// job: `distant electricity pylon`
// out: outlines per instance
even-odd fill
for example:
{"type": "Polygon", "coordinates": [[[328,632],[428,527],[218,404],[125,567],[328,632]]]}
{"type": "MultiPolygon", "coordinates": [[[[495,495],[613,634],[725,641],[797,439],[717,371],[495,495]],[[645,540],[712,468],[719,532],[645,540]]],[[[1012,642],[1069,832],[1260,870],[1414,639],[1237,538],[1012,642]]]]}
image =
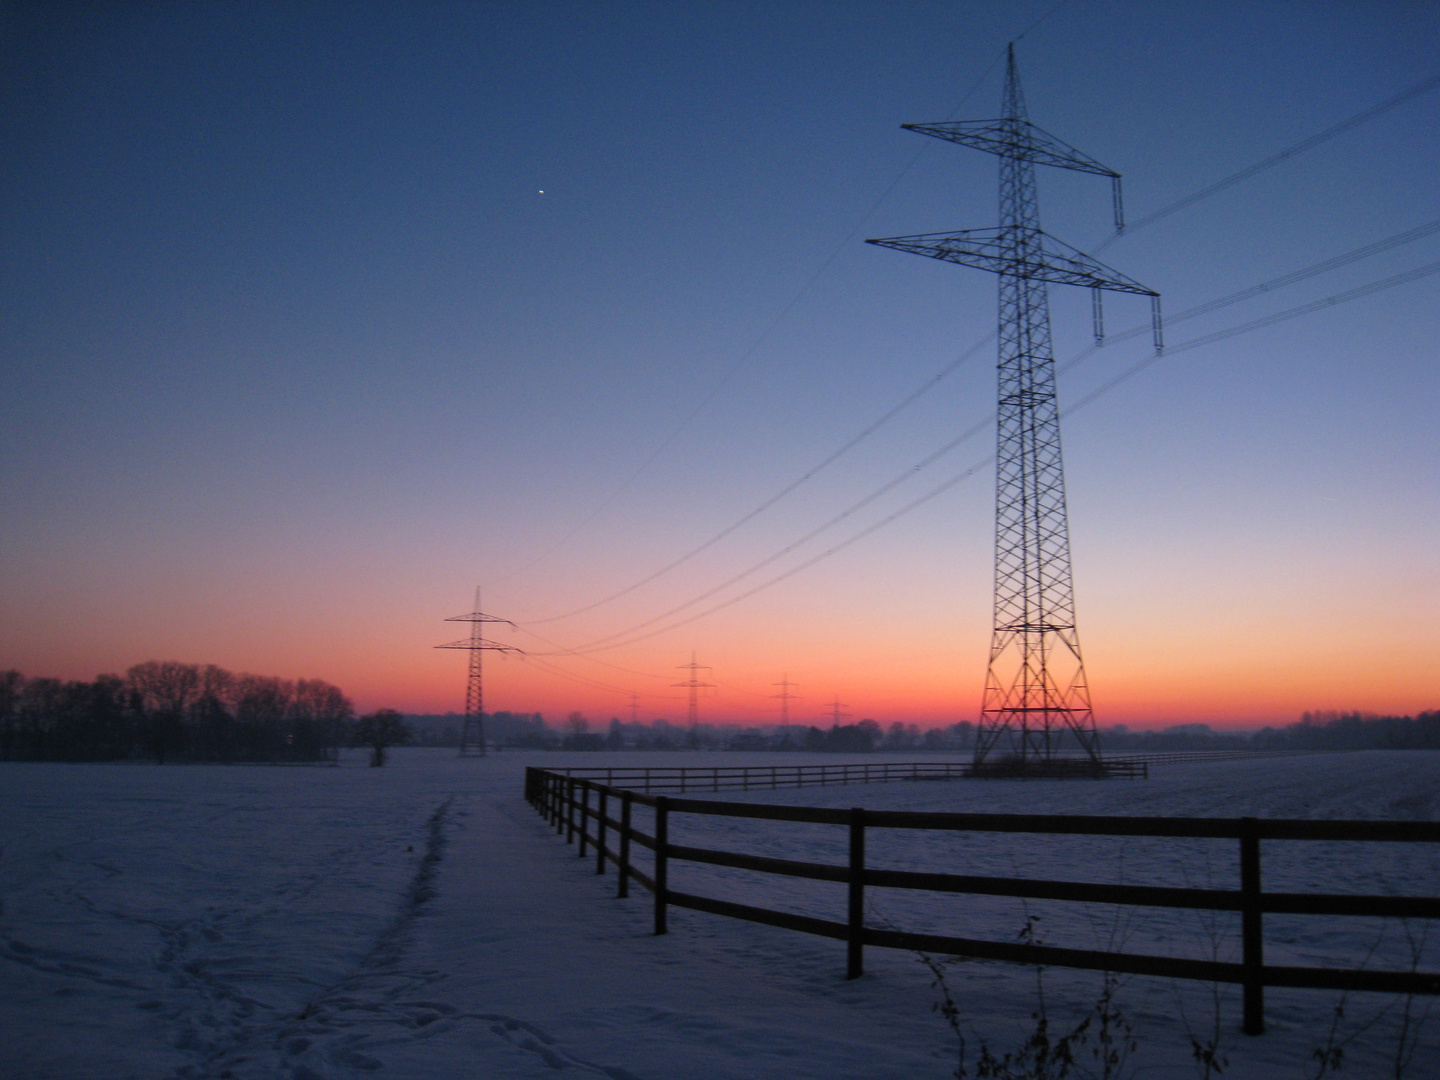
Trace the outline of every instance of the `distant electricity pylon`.
{"type": "Polygon", "coordinates": [[[779,699],[781,703],[781,717],[780,722],[782,726],[787,726],[789,722],[789,701],[798,699],[799,695],[790,692],[796,685],[788,679],[788,674],[782,674],[782,681],[772,684],[781,687],[782,692],[770,697],[779,699]]]}
{"type": "Polygon", "coordinates": [[[697,725],[699,716],[698,703],[698,694],[701,689],[713,688],[714,684],[701,681],[698,676],[698,672],[702,670],[709,671],[714,670],[707,665],[699,665],[696,661],[696,655],[692,651],[692,659],[689,664],[677,665],[677,667],[690,672],[690,679],[671,685],[689,690],[688,715],[688,723],[692,729],[697,725]]]}
{"type": "Polygon", "coordinates": [[[827,705],[831,712],[832,725],[838,727],[841,719],[848,718],[850,714],[842,712],[842,709],[846,707],[846,703],[838,702],[838,694],[836,699],[827,705]]]}
{"type": "Polygon", "coordinates": [[[1120,175],[1029,122],[1011,45],[1009,49],[1001,119],[902,126],[911,130],[995,154],[1000,158],[1000,228],[870,240],[866,242],[990,271],[999,276],[999,344],[994,626],[974,761],[982,765],[1007,734],[1006,758],[1022,767],[1050,762],[1068,730],[1095,768],[1103,768],[1076,626],[1047,282],[1092,288],[1095,337],[1103,339],[1101,293],[1107,290],[1151,297],[1155,349],[1162,349],[1159,294],[1045,233],[1039,228],[1036,163],[1111,177],[1116,229],[1124,230],[1120,175]]]}
{"type": "Polygon", "coordinates": [[[484,651],[519,652],[517,648],[492,641],[483,637],[481,629],[484,623],[503,623],[514,626],[511,621],[482,613],[481,607],[481,589],[477,585],[474,611],[466,614],[448,618],[444,621],[467,622],[472,624],[471,637],[440,645],[436,648],[469,650],[470,654],[466,699],[466,709],[460,738],[459,757],[486,756],[483,722],[483,677],[482,659],[484,651]]]}

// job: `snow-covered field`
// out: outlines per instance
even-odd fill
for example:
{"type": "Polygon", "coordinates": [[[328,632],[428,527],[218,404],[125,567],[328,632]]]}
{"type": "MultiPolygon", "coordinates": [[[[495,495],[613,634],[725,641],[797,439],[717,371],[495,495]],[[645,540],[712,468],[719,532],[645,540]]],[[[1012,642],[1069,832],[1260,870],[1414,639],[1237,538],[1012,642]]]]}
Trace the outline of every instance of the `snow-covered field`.
{"type": "MultiPolygon", "coordinates": [[[[672,908],[668,936],[650,936],[650,897],[637,888],[623,901],[521,799],[523,765],[596,765],[598,755],[522,754],[458,761],[450,751],[410,749],[375,771],[357,754],[338,768],[0,764],[0,1076],[16,1080],[145,1078],[550,1077],[556,1072],[647,1080],[947,1078],[955,1068],[957,1040],[938,1014],[932,973],[911,953],[869,949],[865,977],[845,982],[843,944],[672,908]]],[[[751,793],[743,798],[836,806],[1061,813],[1434,819],[1440,811],[1440,753],[1372,753],[1170,766],[1139,782],[947,782],[751,793]]],[[[1265,1036],[1239,1034],[1239,989],[1220,990],[1218,1048],[1231,1078],[1315,1076],[1318,1048],[1343,1046],[1343,1077],[1394,1076],[1397,1049],[1409,1049],[1407,1077],[1440,1076],[1440,1017],[1388,997],[1269,990],[1265,1036]]],[[[877,833],[870,839],[871,864],[1136,883],[1232,886],[1236,857],[1229,843],[877,833]]],[[[1033,914],[1041,937],[1055,944],[1231,958],[1238,936],[1228,921],[1186,912],[1085,911],[1085,906],[875,890],[871,917],[907,929],[1008,938],[1033,914]]],[[[1266,844],[1266,888],[1434,895],[1440,887],[1440,853],[1427,845],[1266,844]]],[[[1135,977],[1123,981],[1117,1000],[1141,1044],[1123,1074],[1157,1078],[1201,1075],[1191,1047],[1217,1035],[1212,987],[1135,977]]],[[[1275,963],[1440,967],[1440,928],[1375,921],[1269,918],[1266,957],[1275,963]]],[[[1036,972],[1015,966],[970,962],[945,968],[973,1068],[981,1040],[1004,1052],[1035,1027],[1036,972]]],[[[678,816],[671,827],[674,841],[843,863],[841,829],[678,816]]],[[[836,918],[844,911],[843,887],[674,863],[673,887],[836,918]]],[[[1050,969],[1042,976],[1052,1035],[1073,1026],[1097,999],[1101,975],[1050,969]]],[[[680,764],[681,755],[604,755],[604,764],[680,764]]],[[[685,757],[689,763],[778,764],[778,755],[685,757]]],[[[1077,1064],[1095,1068],[1084,1045],[1077,1064]]]]}

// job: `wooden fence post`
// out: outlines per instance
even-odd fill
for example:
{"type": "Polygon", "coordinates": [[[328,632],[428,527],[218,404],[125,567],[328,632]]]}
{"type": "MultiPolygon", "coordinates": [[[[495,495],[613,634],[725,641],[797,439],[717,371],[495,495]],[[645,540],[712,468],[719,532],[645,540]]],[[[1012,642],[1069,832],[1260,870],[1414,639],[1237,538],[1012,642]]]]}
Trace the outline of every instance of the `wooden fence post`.
{"type": "Polygon", "coordinates": [[[565,795],[569,781],[568,777],[556,774],[555,778],[554,793],[554,822],[558,836],[565,833],[565,795]]]}
{"type": "Polygon", "coordinates": [[[607,824],[607,813],[608,793],[606,789],[601,788],[598,795],[598,813],[596,847],[596,875],[603,875],[605,870],[605,863],[607,824]]]}
{"type": "Polygon", "coordinates": [[[1261,903],[1261,867],[1258,822],[1254,817],[1241,818],[1240,854],[1243,990],[1243,1031],[1248,1035],[1263,1034],[1265,1027],[1264,1014],[1263,929],[1261,903]]]}
{"type": "Polygon", "coordinates": [[[863,974],[864,892],[865,857],[865,816],[863,808],[851,808],[849,825],[850,834],[849,857],[847,959],[847,979],[854,979],[863,974]]]}
{"type": "Polygon", "coordinates": [[[630,872],[630,852],[632,801],[632,792],[627,789],[621,795],[622,802],[619,845],[619,855],[617,871],[618,881],[617,898],[628,898],[628,887],[630,872]]]}
{"type": "Polygon", "coordinates": [[[565,830],[567,843],[573,843],[575,832],[575,809],[576,805],[575,794],[576,778],[567,775],[566,780],[565,811],[565,830]]]}
{"type": "Polygon", "coordinates": [[[657,795],[655,808],[654,917],[654,934],[663,936],[667,931],[668,830],[668,797],[657,795]]]}
{"type": "Polygon", "coordinates": [[[581,806],[579,814],[579,846],[577,854],[579,858],[584,858],[587,852],[587,846],[590,808],[590,781],[582,779],[579,783],[581,791],[581,806]]]}

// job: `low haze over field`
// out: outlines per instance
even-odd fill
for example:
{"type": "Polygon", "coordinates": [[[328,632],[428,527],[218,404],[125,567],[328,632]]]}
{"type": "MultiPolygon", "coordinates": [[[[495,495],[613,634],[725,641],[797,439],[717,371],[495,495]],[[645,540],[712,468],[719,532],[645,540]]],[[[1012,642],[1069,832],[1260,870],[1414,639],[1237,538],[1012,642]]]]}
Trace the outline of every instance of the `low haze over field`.
{"type": "MultiPolygon", "coordinates": [[[[1145,335],[1117,340],[1067,368],[1091,343],[1089,295],[1051,288],[1065,440],[1079,629],[1101,725],[1288,723],[1314,707],[1404,715],[1433,707],[1440,599],[1439,508],[1440,230],[1440,15],[1432,5],[1042,3],[780,4],[9,5],[2,16],[4,132],[0,432],[0,666],[76,680],[168,658],[334,683],[360,707],[438,713],[463,708],[463,655],[431,648],[470,630],[440,620],[467,610],[480,583],[486,610],[518,624],[486,631],[527,656],[487,659],[487,709],[685,720],[684,663],[710,665],[703,718],[777,723],[781,679],[794,683],[789,719],[818,724],[837,700],[851,717],[935,725],[976,716],[991,622],[995,283],[989,275],[865,246],[863,239],[995,225],[995,159],[900,130],[900,124],[996,116],[1004,48],[1013,39],[1033,122],[1124,174],[1130,231],[1113,243],[1107,182],[1052,170],[1039,178],[1044,228],[1161,292],[1170,317],[1257,285],[1256,295],[1169,325],[1166,356],[1109,387],[1151,354],[1145,335]],[[1293,147],[1290,157],[1147,224],[1147,217],[1293,147]],[[1307,305],[1315,310],[1191,348],[1190,343],[1307,305]],[[1283,279],[1374,244],[1375,252],[1289,282],[1283,279]],[[1333,128],[1426,83],[1415,95],[1337,132],[1333,128]],[[922,387],[912,405],[849,446],[922,387]]],[[[1106,300],[1112,337],[1148,320],[1141,299],[1106,300]]]]}

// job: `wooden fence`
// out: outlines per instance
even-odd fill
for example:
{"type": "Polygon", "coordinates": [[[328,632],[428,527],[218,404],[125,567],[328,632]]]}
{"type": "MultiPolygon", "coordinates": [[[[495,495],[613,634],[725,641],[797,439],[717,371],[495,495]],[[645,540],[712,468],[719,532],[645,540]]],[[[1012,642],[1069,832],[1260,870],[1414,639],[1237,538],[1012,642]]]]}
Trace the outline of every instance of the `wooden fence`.
{"type": "MultiPolygon", "coordinates": [[[[986,959],[1234,984],[1243,986],[1243,1030],[1250,1035],[1264,1032],[1264,986],[1440,995],[1440,973],[1277,966],[1264,964],[1263,916],[1270,913],[1440,919],[1440,898],[1267,892],[1261,886],[1261,840],[1440,843],[1440,823],[1367,821],[1132,817],[901,812],[736,803],[649,794],[624,785],[647,778],[621,775],[645,770],[612,770],[616,783],[529,766],[525,784],[526,799],[585,857],[593,847],[597,874],[604,874],[608,859],[617,867],[618,896],[627,897],[632,879],[654,895],[654,933],[666,933],[668,906],[682,907],[845,941],[848,979],[862,975],[865,945],[986,959]],[[1243,959],[1235,963],[923,934],[865,926],[864,915],[867,886],[1110,904],[1239,912],[1243,959]],[[1239,841],[1240,890],[1158,887],[875,869],[866,867],[866,831],[874,828],[1125,837],[1218,838],[1239,841]],[[672,844],[669,839],[670,818],[677,813],[833,825],[848,829],[849,857],[846,865],[823,864],[672,844]],[[674,859],[844,884],[848,887],[847,919],[839,922],[670,890],[667,870],[674,859]],[[636,803],[654,809],[654,834],[643,833],[632,820],[636,803]],[[634,844],[653,852],[653,878],[633,863],[634,844]]],[[[891,765],[891,770],[926,769],[934,765],[891,765]]],[[[726,778],[695,769],[717,785],[726,778]]],[[[689,777],[650,778],[684,783],[689,777]]]]}
{"type": "MultiPolygon", "coordinates": [[[[634,789],[647,793],[792,788],[844,784],[955,779],[997,775],[983,768],[978,774],[973,763],[948,761],[898,762],[883,761],[805,765],[630,767],[585,766],[556,768],[551,771],[634,789]]],[[[1306,755],[1316,751],[1272,750],[1199,750],[1115,755],[1103,759],[1103,775],[1112,778],[1148,779],[1150,766],[1252,758],[1306,755]]],[[[1057,763],[1084,766],[1084,759],[1059,757],[1057,763]]],[[[1072,775],[1086,776],[1082,770],[1072,775]]]]}
{"type": "MultiPolygon", "coordinates": [[[[958,779],[976,776],[973,764],[964,762],[877,762],[806,765],[633,767],[564,767],[545,771],[602,782],[608,786],[628,788],[645,793],[734,790],[783,789],[816,786],[958,779]]],[[[1147,778],[1149,766],[1142,760],[1106,759],[1104,764],[1108,777],[1147,778]]]]}

